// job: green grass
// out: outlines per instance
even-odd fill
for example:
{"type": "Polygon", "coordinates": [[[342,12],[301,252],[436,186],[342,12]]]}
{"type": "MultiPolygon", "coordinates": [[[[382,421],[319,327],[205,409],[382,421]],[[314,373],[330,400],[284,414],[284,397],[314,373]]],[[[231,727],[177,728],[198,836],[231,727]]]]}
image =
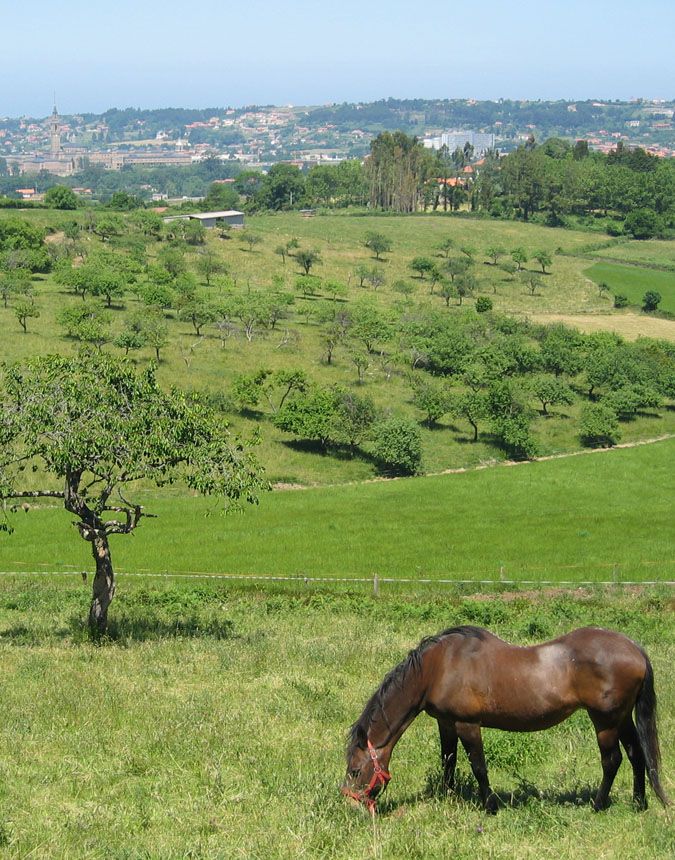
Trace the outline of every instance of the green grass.
{"type": "MultiPolygon", "coordinates": [[[[284,266],[274,247],[296,235],[304,248],[318,247],[324,261],[315,269],[322,278],[334,278],[348,285],[347,303],[369,294],[381,307],[395,308],[401,297],[390,288],[395,279],[404,278],[415,284],[414,304],[446,309],[440,297],[430,295],[428,282],[413,278],[408,264],[415,255],[434,256],[442,239],[452,237],[458,255],[463,244],[476,249],[478,295],[489,295],[498,311],[546,319],[548,313],[591,313],[612,310],[584,272],[589,262],[572,254],[588,244],[589,233],[518,223],[453,217],[332,214],[308,219],[291,213],[250,217],[248,225],[264,239],[251,253],[235,234],[228,240],[219,239],[214,230],[208,234],[207,243],[228,265],[239,290],[269,288],[275,275],[292,291],[298,267],[291,258],[284,266]],[[484,251],[492,244],[509,249],[521,244],[531,253],[542,247],[554,256],[550,274],[543,277],[541,293],[531,297],[525,287],[484,262],[484,251]],[[388,282],[376,292],[358,288],[352,275],[357,263],[379,266],[388,282]],[[393,248],[383,263],[376,263],[361,241],[369,230],[380,230],[392,239],[393,248]],[[554,254],[559,247],[568,253],[554,254]]],[[[170,342],[163,352],[159,373],[162,383],[226,396],[236,375],[265,366],[273,370],[302,368],[317,384],[337,384],[371,396],[378,407],[421,421],[423,415],[413,406],[406,366],[392,358],[398,348],[392,341],[381,354],[374,355],[363,385],[356,385],[356,371],[345,348],[337,349],[332,365],[324,363],[320,328],[302,315],[316,300],[297,297],[290,320],[281,322],[275,332],[261,332],[250,343],[242,335],[221,341],[212,327],[204,330],[205,336],[199,340],[189,324],[168,316],[170,342]],[[292,336],[284,343],[286,329],[292,336]]],[[[228,412],[233,428],[247,434],[260,422],[263,440],[259,452],[272,482],[329,484],[373,478],[377,470],[369,458],[324,456],[294,442],[272,426],[269,414],[248,417],[228,412]]],[[[28,334],[23,334],[11,308],[0,308],[4,359],[13,360],[51,352],[70,354],[77,345],[63,337],[55,318],[62,307],[82,300],[54,284],[51,276],[39,276],[35,282],[41,318],[28,320],[28,334]]],[[[504,459],[504,451],[483,431],[477,444],[466,444],[471,437],[470,425],[444,417],[434,431],[422,428],[425,471],[434,472],[504,459]]],[[[553,417],[537,416],[532,430],[542,454],[574,450],[580,446],[576,432],[581,404],[579,399],[572,407],[552,410],[553,417]]],[[[663,409],[637,417],[623,427],[625,442],[675,431],[675,412],[663,409]]],[[[0,210],[0,218],[25,217],[43,226],[83,216],[37,210],[23,213],[0,210]]],[[[122,330],[127,314],[139,308],[138,299],[128,294],[123,305],[112,310],[112,335],[122,330]]],[[[154,357],[151,350],[146,348],[132,357],[141,367],[154,357]]],[[[473,298],[461,308],[451,304],[448,314],[472,313],[473,298]]],[[[225,287],[220,278],[207,291],[216,299],[225,287]]],[[[152,259],[162,244],[152,242],[146,250],[152,259]]],[[[85,235],[82,241],[94,248],[99,241],[85,235]]],[[[191,251],[187,259],[192,266],[197,258],[191,251]]]]}
{"type": "Polygon", "coordinates": [[[601,773],[594,733],[584,713],[546,732],[525,735],[485,731],[486,754],[492,784],[504,806],[494,818],[479,809],[476,788],[463,752],[458,763],[459,795],[442,796],[437,731],[434,721],[422,714],[399,742],[391,762],[392,779],[375,822],[346,806],[337,789],[344,774],[344,735],[383,676],[423,636],[457,623],[479,623],[510,640],[525,644],[549,638],[588,623],[620,629],[643,644],[653,661],[659,703],[664,786],[673,795],[675,767],[675,689],[672,603],[658,591],[613,594],[589,591],[580,599],[514,600],[370,598],[356,593],[338,597],[317,590],[301,597],[214,585],[128,588],[119,598],[114,640],[97,647],[85,641],[80,624],[88,596],[80,583],[0,581],[1,722],[0,856],[90,860],[258,858],[327,858],[502,858],[586,860],[590,857],[672,858],[672,821],[649,792],[650,809],[640,814],[632,809],[630,769],[625,759],[614,785],[610,810],[596,815],[589,806],[601,773]]]}
{"type": "Polygon", "coordinates": [[[609,258],[637,264],[648,264],[656,266],[663,266],[671,269],[675,268],[675,240],[654,240],[637,240],[623,241],[618,244],[593,252],[593,256],[609,258]]]}
{"type": "MultiPolygon", "coordinates": [[[[265,494],[258,508],[247,509],[243,515],[204,517],[213,504],[201,498],[148,497],[148,509],[160,518],[143,522],[134,537],[112,537],[113,556],[119,570],[137,573],[162,571],[303,576],[425,578],[498,579],[501,571],[506,579],[593,580],[675,580],[672,468],[675,439],[656,444],[511,467],[499,467],[460,474],[265,494]]],[[[91,568],[88,545],[78,537],[66,512],[54,507],[13,515],[14,535],[0,535],[0,570],[82,570],[91,568]]]]}
{"type": "Polygon", "coordinates": [[[644,294],[649,290],[658,291],[663,297],[658,309],[675,313],[675,272],[666,272],[639,267],[608,263],[598,263],[586,270],[586,275],[598,284],[604,282],[608,284],[612,293],[626,295],[630,303],[634,305],[641,305],[644,294]]]}

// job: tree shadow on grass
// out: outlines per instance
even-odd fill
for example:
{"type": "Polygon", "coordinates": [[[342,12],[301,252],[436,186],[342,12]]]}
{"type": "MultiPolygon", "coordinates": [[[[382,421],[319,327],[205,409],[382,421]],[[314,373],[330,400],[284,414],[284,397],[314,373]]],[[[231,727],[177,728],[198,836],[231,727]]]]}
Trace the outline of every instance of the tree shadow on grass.
{"type": "Polygon", "coordinates": [[[43,646],[48,640],[82,642],[95,641],[99,644],[129,645],[133,643],[177,639],[199,639],[228,640],[238,638],[232,620],[211,615],[206,617],[197,613],[185,614],[171,618],[150,613],[143,616],[123,615],[110,618],[106,634],[97,640],[92,640],[86,620],[82,615],[72,616],[65,626],[56,626],[52,629],[19,624],[0,631],[0,643],[18,646],[43,646]]]}

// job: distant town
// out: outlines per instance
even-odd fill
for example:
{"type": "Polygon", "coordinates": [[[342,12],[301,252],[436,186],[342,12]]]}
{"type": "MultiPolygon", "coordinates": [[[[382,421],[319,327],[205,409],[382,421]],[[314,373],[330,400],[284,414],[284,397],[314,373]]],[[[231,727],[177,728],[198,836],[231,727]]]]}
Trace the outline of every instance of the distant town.
{"type": "Polygon", "coordinates": [[[471,143],[477,156],[494,147],[506,153],[533,136],[541,140],[554,136],[586,140],[591,148],[607,153],[621,141],[661,157],[675,157],[675,101],[639,100],[632,102],[556,102],[448,100],[387,100],[381,102],[310,107],[276,106],[209,109],[110,110],[102,114],[61,114],[55,105],[51,114],[42,118],[0,118],[0,175],[27,176],[47,173],[59,177],[73,176],[92,167],[114,172],[131,167],[171,167],[190,166],[210,158],[242,168],[265,169],[278,161],[291,162],[302,168],[350,159],[362,159],[368,153],[371,140],[381,131],[399,129],[419,137],[428,148],[454,147],[471,143]]]}

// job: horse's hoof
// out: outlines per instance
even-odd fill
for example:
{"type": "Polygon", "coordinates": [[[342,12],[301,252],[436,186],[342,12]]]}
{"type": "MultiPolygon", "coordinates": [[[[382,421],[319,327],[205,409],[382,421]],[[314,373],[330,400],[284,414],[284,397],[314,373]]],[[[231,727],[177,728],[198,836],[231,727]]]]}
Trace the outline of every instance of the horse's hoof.
{"type": "Polygon", "coordinates": [[[494,815],[498,812],[498,799],[493,795],[489,797],[485,804],[485,810],[487,814],[494,815]]]}

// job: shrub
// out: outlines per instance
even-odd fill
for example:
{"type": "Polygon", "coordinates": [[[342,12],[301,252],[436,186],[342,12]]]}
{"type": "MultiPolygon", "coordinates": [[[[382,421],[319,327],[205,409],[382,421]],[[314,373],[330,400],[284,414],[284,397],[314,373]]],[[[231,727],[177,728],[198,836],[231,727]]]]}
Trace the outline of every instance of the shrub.
{"type": "Polygon", "coordinates": [[[420,433],[416,423],[406,419],[393,417],[383,420],[374,426],[373,435],[373,452],[383,471],[401,475],[412,475],[418,473],[421,468],[422,450],[420,433]]]}
{"type": "Polygon", "coordinates": [[[613,409],[602,403],[591,403],[585,405],[582,411],[579,434],[582,444],[587,447],[611,447],[617,443],[621,437],[617,416],[613,409]]]}
{"type": "Polygon", "coordinates": [[[662,298],[661,294],[657,291],[653,290],[649,290],[644,295],[642,301],[642,310],[645,312],[651,312],[657,310],[659,304],[662,298]]]}
{"type": "Polygon", "coordinates": [[[493,305],[492,301],[489,297],[481,296],[476,299],[475,308],[478,313],[483,313],[493,310],[493,305]]]}
{"type": "Polygon", "coordinates": [[[624,308],[628,306],[629,302],[627,296],[623,294],[615,294],[614,299],[614,308],[624,308]]]}
{"type": "Polygon", "coordinates": [[[654,211],[647,209],[637,209],[627,215],[624,224],[624,230],[626,234],[630,235],[635,239],[647,239],[655,237],[662,231],[663,227],[661,219],[654,211]]]}

